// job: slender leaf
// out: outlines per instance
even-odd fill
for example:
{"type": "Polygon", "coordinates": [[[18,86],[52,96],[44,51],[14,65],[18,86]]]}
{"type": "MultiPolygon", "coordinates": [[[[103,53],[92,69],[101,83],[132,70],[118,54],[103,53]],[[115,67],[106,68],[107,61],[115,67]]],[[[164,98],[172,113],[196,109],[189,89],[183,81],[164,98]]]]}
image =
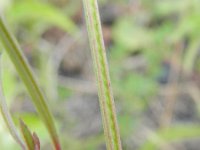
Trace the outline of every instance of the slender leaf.
{"type": "Polygon", "coordinates": [[[54,123],[52,115],[49,110],[49,109],[45,100],[45,98],[40,88],[39,89],[39,85],[34,77],[30,67],[27,62],[17,42],[13,36],[9,31],[2,18],[1,16],[0,19],[0,39],[5,49],[13,63],[20,77],[24,83],[31,97],[34,104],[37,109],[39,114],[44,122],[48,130],[55,147],[56,150],[61,150],[58,137],[54,123]]]}
{"type": "Polygon", "coordinates": [[[20,124],[21,132],[23,136],[24,140],[26,144],[26,148],[29,150],[34,150],[35,148],[34,140],[33,139],[32,135],[30,131],[23,121],[21,120],[20,119],[20,124]]]}
{"type": "Polygon", "coordinates": [[[32,139],[33,137],[35,148],[34,146],[35,149],[33,150],[40,150],[40,142],[38,137],[36,133],[34,132],[32,136],[32,139]]]}

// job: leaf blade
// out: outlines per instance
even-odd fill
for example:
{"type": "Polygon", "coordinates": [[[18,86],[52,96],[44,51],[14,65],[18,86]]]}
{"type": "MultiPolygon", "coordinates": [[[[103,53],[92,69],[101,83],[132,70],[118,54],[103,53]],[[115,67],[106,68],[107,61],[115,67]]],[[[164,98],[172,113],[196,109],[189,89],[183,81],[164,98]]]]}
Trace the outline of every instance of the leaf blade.
{"type": "Polygon", "coordinates": [[[60,144],[55,126],[53,119],[53,117],[46,102],[45,96],[43,94],[36,79],[35,78],[27,61],[23,53],[22,53],[18,44],[14,37],[9,31],[2,17],[0,17],[0,39],[6,51],[13,63],[20,77],[24,83],[28,92],[31,97],[31,99],[35,106],[41,118],[46,126],[49,133],[51,137],[53,143],[56,150],[60,150],[61,149],[60,144]]]}

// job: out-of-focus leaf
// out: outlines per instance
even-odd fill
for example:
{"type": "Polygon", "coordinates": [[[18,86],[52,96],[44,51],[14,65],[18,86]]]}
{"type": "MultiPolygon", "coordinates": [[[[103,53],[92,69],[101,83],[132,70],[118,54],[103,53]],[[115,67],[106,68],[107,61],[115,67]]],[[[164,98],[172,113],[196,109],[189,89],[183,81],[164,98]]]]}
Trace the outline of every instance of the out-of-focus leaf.
{"type": "Polygon", "coordinates": [[[0,126],[0,141],[1,149],[4,150],[21,150],[21,148],[17,142],[16,144],[16,142],[11,135],[10,133],[9,135],[9,132],[5,124],[3,123],[4,121],[1,115],[0,116],[0,123],[1,121],[0,126]]]}
{"type": "Polygon", "coordinates": [[[32,137],[32,135],[30,131],[23,121],[21,119],[20,122],[20,126],[23,137],[26,144],[28,150],[34,150],[35,145],[34,147],[34,141],[32,137]]]}
{"type": "Polygon", "coordinates": [[[0,14],[4,11],[5,7],[7,7],[10,2],[10,0],[0,0],[0,14]]]}
{"type": "Polygon", "coordinates": [[[120,115],[118,116],[120,131],[122,137],[128,137],[133,133],[130,131],[133,131],[135,123],[135,121],[132,116],[128,115],[124,114],[126,115],[120,115]]]}
{"type": "Polygon", "coordinates": [[[132,74],[128,76],[123,80],[123,84],[121,85],[121,89],[122,88],[124,92],[129,93],[132,95],[139,96],[147,96],[147,97],[151,95],[155,92],[156,86],[156,82],[152,79],[146,77],[140,74],[132,73],[134,74],[132,74]]]}
{"type": "Polygon", "coordinates": [[[113,30],[113,37],[115,42],[123,48],[122,50],[134,51],[145,47],[151,43],[152,42],[151,35],[151,31],[139,26],[140,25],[135,24],[134,21],[130,21],[127,17],[126,19],[122,19],[118,21],[113,30]]]}
{"type": "Polygon", "coordinates": [[[199,48],[200,44],[198,43],[200,43],[198,38],[194,40],[192,40],[190,45],[186,52],[183,66],[184,69],[187,74],[191,74],[194,67],[194,65],[197,55],[198,57],[199,48]]]}
{"type": "Polygon", "coordinates": [[[47,96],[49,100],[54,100],[54,101],[58,99],[57,86],[57,77],[55,68],[53,67],[54,65],[52,59],[49,59],[52,57],[50,57],[48,52],[41,51],[39,57],[40,61],[39,68],[41,70],[40,73],[40,82],[43,86],[46,93],[48,93],[47,96]]]}
{"type": "Polygon", "coordinates": [[[23,86],[17,78],[16,76],[16,72],[11,61],[10,60],[7,54],[5,53],[3,53],[2,56],[2,84],[4,91],[5,99],[6,97],[7,101],[8,107],[10,104],[19,93],[25,90],[23,86]]]}
{"type": "MultiPolygon", "coordinates": [[[[14,123],[13,121],[9,110],[4,96],[3,93],[2,83],[0,81],[0,111],[7,126],[10,132],[10,133],[16,141],[22,148],[22,149],[24,148],[24,144],[21,138],[18,133],[14,123]]],[[[1,75],[2,63],[2,59],[0,62],[0,78],[1,80],[1,75]]]]}
{"type": "Polygon", "coordinates": [[[184,12],[187,8],[191,6],[190,4],[193,4],[189,1],[191,0],[174,0],[176,1],[172,0],[163,0],[161,1],[156,1],[156,2],[154,6],[154,10],[151,11],[154,11],[156,14],[161,15],[168,15],[174,13],[184,12]]]}
{"type": "Polygon", "coordinates": [[[24,121],[31,131],[35,130],[36,132],[37,130],[37,135],[39,136],[41,141],[48,141],[48,133],[45,128],[44,124],[43,124],[38,116],[38,115],[31,113],[16,113],[12,116],[14,117],[14,121],[17,122],[18,122],[18,118],[20,118],[24,121]]]}
{"type": "Polygon", "coordinates": [[[169,34],[170,40],[171,41],[174,43],[181,40],[184,36],[198,36],[200,33],[200,29],[199,31],[200,25],[200,15],[199,13],[191,12],[189,13],[182,18],[179,22],[176,27],[176,31],[175,29],[170,36],[169,34]]]}
{"type": "Polygon", "coordinates": [[[50,25],[54,25],[59,27],[67,32],[71,34],[73,34],[77,29],[76,25],[74,24],[72,20],[65,15],[59,10],[55,8],[55,7],[47,3],[44,3],[40,1],[32,1],[28,0],[30,1],[22,1],[14,3],[11,7],[7,13],[8,18],[11,23],[28,21],[34,22],[32,21],[38,22],[49,23],[50,25]]]}
{"type": "Polygon", "coordinates": [[[200,135],[200,127],[198,126],[192,125],[189,125],[185,126],[178,126],[172,127],[168,129],[161,130],[155,133],[157,140],[153,140],[152,137],[149,137],[149,140],[142,146],[140,150],[157,150],[161,145],[161,144],[165,143],[169,143],[175,141],[180,141],[185,139],[199,137],[200,135]]]}
{"type": "Polygon", "coordinates": [[[80,150],[92,150],[97,149],[97,146],[102,145],[104,142],[104,138],[103,134],[99,134],[99,135],[94,137],[94,136],[86,138],[83,140],[81,140],[81,141],[74,138],[70,136],[65,135],[61,138],[63,142],[61,143],[63,143],[63,147],[65,147],[65,149],[80,150]]]}
{"type": "Polygon", "coordinates": [[[119,80],[114,82],[116,88],[115,89],[117,96],[124,100],[126,100],[123,104],[127,111],[135,112],[139,112],[145,109],[147,105],[148,102],[150,102],[150,97],[151,97],[156,93],[157,89],[157,82],[154,81],[154,79],[148,77],[140,74],[133,73],[130,75],[128,75],[123,78],[119,80]],[[149,99],[148,100],[148,101],[145,100],[149,99]]]}

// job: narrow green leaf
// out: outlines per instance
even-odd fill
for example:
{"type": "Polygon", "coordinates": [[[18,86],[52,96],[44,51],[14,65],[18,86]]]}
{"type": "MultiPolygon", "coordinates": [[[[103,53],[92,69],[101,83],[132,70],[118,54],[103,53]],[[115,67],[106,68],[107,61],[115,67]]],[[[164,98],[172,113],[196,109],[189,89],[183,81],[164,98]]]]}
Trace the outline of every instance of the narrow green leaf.
{"type": "Polygon", "coordinates": [[[26,144],[26,148],[29,150],[40,150],[40,142],[38,137],[36,133],[35,132],[32,134],[26,124],[20,119],[20,126],[21,132],[23,136],[24,140],[26,144]]]}
{"type": "Polygon", "coordinates": [[[35,146],[34,141],[32,135],[30,131],[23,121],[20,119],[20,126],[21,132],[23,136],[24,140],[25,141],[27,150],[35,150],[35,146]]]}
{"type": "Polygon", "coordinates": [[[13,36],[9,31],[2,18],[1,16],[0,19],[0,39],[6,51],[13,63],[20,77],[24,83],[27,89],[38,112],[45,124],[50,135],[56,150],[61,150],[58,137],[54,123],[52,115],[50,112],[44,96],[40,88],[39,89],[39,85],[34,77],[30,67],[28,63],[17,42],[13,36]]]}

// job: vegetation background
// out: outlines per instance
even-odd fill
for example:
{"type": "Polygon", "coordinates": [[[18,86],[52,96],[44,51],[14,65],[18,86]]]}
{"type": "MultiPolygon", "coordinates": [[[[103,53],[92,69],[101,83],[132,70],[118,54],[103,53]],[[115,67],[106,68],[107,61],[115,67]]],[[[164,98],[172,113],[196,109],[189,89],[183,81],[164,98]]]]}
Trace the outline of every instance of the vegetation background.
{"type": "MultiPolygon", "coordinates": [[[[199,150],[200,144],[200,62],[200,0],[99,0],[101,18],[103,31],[109,62],[112,84],[114,91],[123,149],[128,150],[174,150],[178,149],[185,150],[199,150]]],[[[0,9],[4,14],[10,28],[15,35],[41,84],[43,90],[48,98],[50,107],[55,117],[63,149],[80,150],[105,150],[105,145],[95,82],[90,51],[89,49],[83,11],[82,0],[0,0],[0,9]]],[[[2,82],[5,96],[14,119],[18,126],[18,117],[22,118],[32,131],[36,131],[41,140],[42,149],[50,149],[49,138],[46,130],[38,116],[21,81],[8,57],[3,55],[2,82]]],[[[0,119],[0,141],[1,149],[20,149],[10,135],[1,117],[0,119]]]]}

